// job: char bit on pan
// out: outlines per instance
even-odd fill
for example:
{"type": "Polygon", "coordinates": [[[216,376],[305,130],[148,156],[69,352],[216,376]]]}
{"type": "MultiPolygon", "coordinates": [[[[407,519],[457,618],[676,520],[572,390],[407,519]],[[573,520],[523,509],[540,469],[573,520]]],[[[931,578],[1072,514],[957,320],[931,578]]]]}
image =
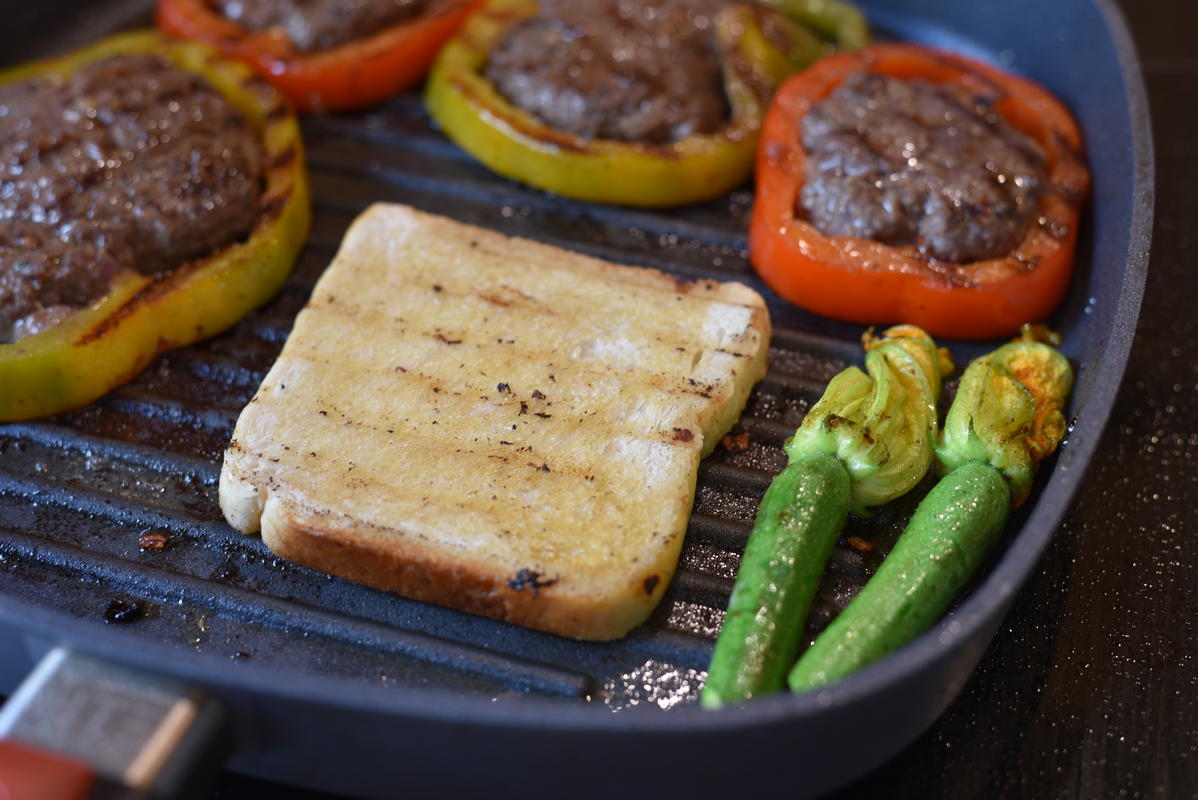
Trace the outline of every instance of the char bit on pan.
{"type": "Polygon", "coordinates": [[[751,439],[748,433],[726,434],[721,440],[721,446],[727,451],[733,453],[739,453],[747,451],[749,447],[751,439]]]}
{"type": "Polygon", "coordinates": [[[849,548],[859,553],[866,554],[874,551],[875,545],[871,542],[854,535],[847,537],[845,541],[849,548]]]}
{"type": "Polygon", "coordinates": [[[165,549],[168,543],[168,537],[165,533],[154,531],[142,533],[139,537],[138,544],[140,549],[145,550],[161,550],[165,549]]]}
{"type": "Polygon", "coordinates": [[[114,598],[110,602],[102,615],[106,623],[125,624],[138,621],[145,616],[145,609],[139,601],[114,598]]]}

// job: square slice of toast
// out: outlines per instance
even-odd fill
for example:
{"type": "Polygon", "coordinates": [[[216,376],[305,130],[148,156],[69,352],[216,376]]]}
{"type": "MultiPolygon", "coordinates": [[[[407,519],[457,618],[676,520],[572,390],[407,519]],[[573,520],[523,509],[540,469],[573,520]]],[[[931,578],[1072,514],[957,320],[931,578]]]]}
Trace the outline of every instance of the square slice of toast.
{"type": "Polygon", "coordinates": [[[297,563],[400,594],[571,637],[598,640],[620,637],[649,616],[674,573],[691,506],[699,462],[731,427],[765,369],[770,320],[761,296],[741,284],[679,279],[654,270],[622,266],[394,205],[370,207],[354,222],[263,383],[239,418],[220,475],[220,506],[231,525],[246,534],[259,530],[271,550],[297,563]]]}

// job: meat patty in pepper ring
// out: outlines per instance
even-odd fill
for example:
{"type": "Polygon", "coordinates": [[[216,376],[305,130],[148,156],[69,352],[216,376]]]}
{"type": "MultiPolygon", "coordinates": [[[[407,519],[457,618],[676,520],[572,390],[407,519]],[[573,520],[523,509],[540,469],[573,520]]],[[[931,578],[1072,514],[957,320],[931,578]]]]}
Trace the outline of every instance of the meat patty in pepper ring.
{"type": "Polygon", "coordinates": [[[430,113],[450,138],[496,172],[561,195],[589,201],[646,207],[676,206],[717,197],[745,181],[752,172],[753,154],[766,104],[778,83],[831,48],[813,30],[825,32],[842,47],[864,46],[868,32],[859,10],[837,0],[791,0],[787,2],[644,0],[488,0],[439,54],[424,93],[430,113]]]}
{"type": "Polygon", "coordinates": [[[276,293],[286,279],[307,235],[311,213],[298,121],[284,98],[247,68],[200,44],[169,40],[151,31],[135,31],[103,39],[76,52],[0,71],[0,116],[6,165],[0,191],[7,203],[0,211],[0,294],[6,338],[21,338],[0,346],[0,422],[34,418],[82,406],[137,375],[159,353],[223,331],[276,293]]]}
{"type": "Polygon", "coordinates": [[[0,342],[14,341],[50,326],[105,293],[116,274],[124,268],[147,274],[171,269],[195,257],[207,255],[243,237],[255,223],[260,191],[262,148],[247,120],[201,77],[178,68],[157,54],[122,54],[88,65],[60,84],[41,77],[0,87],[0,287],[0,342]]]}

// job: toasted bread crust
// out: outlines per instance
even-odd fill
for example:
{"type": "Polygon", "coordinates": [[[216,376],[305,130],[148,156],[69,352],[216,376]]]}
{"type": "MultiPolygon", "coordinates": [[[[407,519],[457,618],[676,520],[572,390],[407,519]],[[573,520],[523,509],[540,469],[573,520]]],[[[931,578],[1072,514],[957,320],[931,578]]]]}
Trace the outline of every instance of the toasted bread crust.
{"type": "Polygon", "coordinates": [[[693,498],[698,462],[731,426],[764,370],[770,323],[761,297],[741,284],[680,280],[656,271],[616,265],[397,206],[375,205],[355,222],[258,393],[240,417],[221,472],[220,500],[228,522],[246,534],[259,529],[271,550],[298,563],[407,596],[575,638],[604,640],[621,636],[650,615],[673,575],[693,498]]]}

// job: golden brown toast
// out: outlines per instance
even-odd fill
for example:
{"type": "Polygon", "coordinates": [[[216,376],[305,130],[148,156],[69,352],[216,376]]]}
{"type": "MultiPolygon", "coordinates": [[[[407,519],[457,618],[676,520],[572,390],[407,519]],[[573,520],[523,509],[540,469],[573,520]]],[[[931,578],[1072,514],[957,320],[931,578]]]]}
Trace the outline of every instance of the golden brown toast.
{"type": "Polygon", "coordinates": [[[677,279],[657,271],[621,266],[394,205],[374,205],[354,222],[263,383],[239,419],[220,474],[220,503],[229,524],[246,534],[260,529],[271,550],[301,564],[405,595],[572,637],[603,640],[621,636],[649,616],[674,572],[694,493],[699,461],[732,425],[765,367],[770,322],[761,296],[741,284],[677,279]]]}

